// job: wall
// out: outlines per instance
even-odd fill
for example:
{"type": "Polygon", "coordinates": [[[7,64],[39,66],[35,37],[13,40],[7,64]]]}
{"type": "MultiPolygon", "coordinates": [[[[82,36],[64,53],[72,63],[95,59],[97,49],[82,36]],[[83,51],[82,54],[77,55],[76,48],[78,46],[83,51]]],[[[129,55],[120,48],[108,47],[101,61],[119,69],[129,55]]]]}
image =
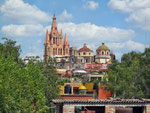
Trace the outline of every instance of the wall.
{"type": "Polygon", "coordinates": [[[115,106],[105,106],[105,113],[115,113],[115,106]]]}
{"type": "Polygon", "coordinates": [[[63,108],[63,113],[75,113],[75,109],[74,106],[72,106],[64,105],[63,108]]]}
{"type": "Polygon", "coordinates": [[[150,113],[150,106],[146,106],[146,113],[150,113]]]}
{"type": "Polygon", "coordinates": [[[99,84],[99,94],[98,92],[99,96],[98,94],[100,100],[101,99],[106,99],[111,96],[111,92],[107,90],[104,90],[104,89],[106,86],[101,87],[99,84]]]}
{"type": "Polygon", "coordinates": [[[70,95],[72,96],[62,95],[60,96],[64,99],[93,99],[93,96],[84,96],[80,95],[76,96],[70,95]]]}

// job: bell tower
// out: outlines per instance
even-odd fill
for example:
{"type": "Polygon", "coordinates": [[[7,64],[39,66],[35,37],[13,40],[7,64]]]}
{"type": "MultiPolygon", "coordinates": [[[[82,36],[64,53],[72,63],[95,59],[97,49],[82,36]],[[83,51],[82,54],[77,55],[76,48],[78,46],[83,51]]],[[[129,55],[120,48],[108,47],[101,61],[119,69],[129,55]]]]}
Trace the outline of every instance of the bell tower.
{"type": "Polygon", "coordinates": [[[47,59],[49,57],[58,57],[56,58],[61,57],[59,58],[66,56],[64,57],[69,56],[69,42],[67,40],[67,35],[65,34],[64,44],[63,41],[63,34],[62,29],[60,33],[58,32],[56,20],[55,14],[54,13],[52,20],[51,31],[49,32],[47,28],[46,32],[46,36],[44,44],[44,59],[47,59]]]}

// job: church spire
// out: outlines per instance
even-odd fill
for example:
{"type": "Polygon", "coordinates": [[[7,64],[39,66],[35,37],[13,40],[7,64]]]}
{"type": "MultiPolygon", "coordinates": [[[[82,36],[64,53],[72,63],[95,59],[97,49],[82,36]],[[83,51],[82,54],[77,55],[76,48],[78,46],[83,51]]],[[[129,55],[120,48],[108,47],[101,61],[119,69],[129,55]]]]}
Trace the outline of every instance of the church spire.
{"type": "Polygon", "coordinates": [[[58,33],[57,27],[55,14],[54,13],[53,17],[51,29],[51,35],[57,35],[58,33]]]}
{"type": "Polygon", "coordinates": [[[49,41],[49,35],[48,30],[47,28],[46,35],[45,43],[46,45],[49,41]]]}
{"type": "Polygon", "coordinates": [[[67,36],[65,32],[65,34],[64,45],[67,45],[68,44],[67,40],[67,36]]]}

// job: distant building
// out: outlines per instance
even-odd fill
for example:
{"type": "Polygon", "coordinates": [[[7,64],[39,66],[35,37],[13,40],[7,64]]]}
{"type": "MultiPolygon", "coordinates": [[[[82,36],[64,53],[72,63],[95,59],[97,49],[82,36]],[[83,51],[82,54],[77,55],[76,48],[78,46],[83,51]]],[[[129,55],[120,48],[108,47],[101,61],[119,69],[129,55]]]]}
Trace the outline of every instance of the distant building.
{"type": "Polygon", "coordinates": [[[27,56],[23,58],[21,58],[24,63],[26,64],[30,61],[32,61],[36,63],[37,62],[41,61],[40,57],[38,56],[27,56]]]}
{"type": "Polygon", "coordinates": [[[65,38],[63,43],[63,34],[61,29],[61,32],[59,33],[57,28],[56,19],[55,15],[54,14],[50,33],[49,34],[48,29],[46,33],[46,38],[44,44],[44,59],[47,59],[48,57],[57,58],[55,57],[60,58],[65,58],[69,57],[69,42],[67,40],[67,36],[65,33],[65,38]]]}
{"type": "Polygon", "coordinates": [[[102,45],[98,47],[98,49],[96,51],[95,62],[97,63],[106,64],[110,62],[111,62],[110,50],[104,43],[103,41],[102,44],[102,45]]]}
{"type": "Polygon", "coordinates": [[[86,44],[84,44],[84,46],[78,50],[77,56],[78,58],[78,62],[81,63],[92,63],[93,62],[94,54],[93,56],[93,51],[86,46],[86,44]]]}
{"type": "Polygon", "coordinates": [[[62,69],[72,70],[73,69],[84,69],[88,70],[88,71],[97,69],[98,70],[106,69],[107,66],[104,67],[103,65],[96,65],[99,64],[107,64],[107,65],[111,63],[112,59],[115,59],[115,56],[113,52],[110,52],[110,50],[103,42],[102,45],[96,50],[96,54],[94,57],[93,50],[89,49],[86,44],[82,45],[84,46],[78,50],[77,49],[76,47],[70,47],[70,45],[68,41],[67,40],[67,36],[65,33],[64,42],[63,39],[63,34],[61,29],[61,32],[58,32],[55,15],[54,14],[52,21],[51,29],[50,33],[47,29],[46,34],[46,36],[44,44],[44,58],[45,60],[49,58],[50,57],[55,59],[57,68],[62,69]]]}

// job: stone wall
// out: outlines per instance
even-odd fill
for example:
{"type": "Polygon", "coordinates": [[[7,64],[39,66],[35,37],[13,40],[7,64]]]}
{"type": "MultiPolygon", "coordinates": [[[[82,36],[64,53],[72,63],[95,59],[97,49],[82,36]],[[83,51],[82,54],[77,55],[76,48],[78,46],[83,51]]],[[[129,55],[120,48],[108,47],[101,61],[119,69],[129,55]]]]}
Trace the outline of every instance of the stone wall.
{"type": "Polygon", "coordinates": [[[63,108],[63,113],[75,113],[75,107],[73,106],[64,105],[63,108]]]}
{"type": "Polygon", "coordinates": [[[150,113],[150,106],[146,106],[146,113],[150,113]]]}
{"type": "Polygon", "coordinates": [[[115,106],[105,106],[105,113],[115,113],[115,106]]]}

